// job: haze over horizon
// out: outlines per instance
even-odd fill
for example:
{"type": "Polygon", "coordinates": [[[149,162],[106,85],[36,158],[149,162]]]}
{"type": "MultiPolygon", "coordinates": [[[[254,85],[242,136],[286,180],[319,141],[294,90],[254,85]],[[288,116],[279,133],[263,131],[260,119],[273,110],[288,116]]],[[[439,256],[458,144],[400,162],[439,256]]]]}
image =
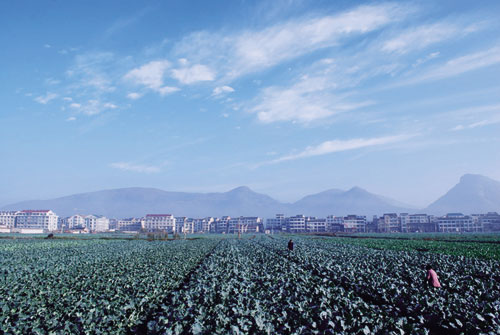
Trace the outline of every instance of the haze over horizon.
{"type": "Polygon", "coordinates": [[[2,62],[0,124],[0,206],[22,200],[47,199],[78,193],[126,187],[152,187],[170,191],[201,192],[223,192],[242,185],[286,203],[332,188],[346,190],[355,186],[422,208],[452,188],[465,173],[480,174],[500,181],[500,37],[500,3],[496,1],[391,2],[345,1],[280,1],[271,2],[162,2],[158,1],[8,2],[0,3],[0,37],[2,62]]]}

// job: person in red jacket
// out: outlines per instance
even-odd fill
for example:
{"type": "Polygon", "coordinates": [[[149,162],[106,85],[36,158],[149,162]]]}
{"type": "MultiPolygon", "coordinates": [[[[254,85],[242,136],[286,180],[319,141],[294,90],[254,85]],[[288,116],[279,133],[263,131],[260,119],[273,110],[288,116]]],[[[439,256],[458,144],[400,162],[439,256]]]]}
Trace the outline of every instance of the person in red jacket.
{"type": "Polygon", "coordinates": [[[426,278],[428,287],[440,288],[441,287],[440,283],[438,279],[437,273],[432,269],[431,265],[427,265],[426,267],[427,273],[426,278]]]}

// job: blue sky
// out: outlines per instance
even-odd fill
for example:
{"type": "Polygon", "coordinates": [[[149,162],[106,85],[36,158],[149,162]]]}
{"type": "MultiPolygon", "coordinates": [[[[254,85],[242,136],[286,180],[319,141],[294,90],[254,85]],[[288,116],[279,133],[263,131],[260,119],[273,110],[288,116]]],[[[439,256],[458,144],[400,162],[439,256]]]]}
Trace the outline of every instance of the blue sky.
{"type": "Polygon", "coordinates": [[[132,186],[155,187],[170,191],[222,192],[243,184],[283,201],[295,201],[305,195],[332,188],[347,189],[356,186],[418,206],[425,206],[451,188],[464,173],[478,173],[500,180],[500,1],[477,1],[360,2],[348,1],[61,1],[5,1],[0,3],[0,62],[0,127],[0,204],[29,199],[42,199],[89,191],[132,186]]]}

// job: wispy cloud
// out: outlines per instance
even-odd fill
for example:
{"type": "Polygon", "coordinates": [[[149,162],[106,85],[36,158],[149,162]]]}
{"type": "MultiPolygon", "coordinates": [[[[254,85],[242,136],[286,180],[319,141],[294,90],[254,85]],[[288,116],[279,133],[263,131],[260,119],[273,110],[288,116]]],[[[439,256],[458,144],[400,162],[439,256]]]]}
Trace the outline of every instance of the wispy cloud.
{"type": "Polygon", "coordinates": [[[108,102],[103,102],[97,99],[90,99],[84,103],[80,103],[74,102],[69,105],[70,108],[75,111],[87,115],[96,115],[108,110],[118,109],[118,106],[112,103],[108,102]]]}
{"type": "Polygon", "coordinates": [[[383,145],[405,141],[415,136],[416,135],[393,135],[395,136],[390,136],[370,138],[361,138],[345,140],[335,140],[327,141],[315,146],[310,146],[301,152],[280,157],[270,161],[264,164],[274,164],[282,162],[316,156],[324,155],[339,152],[383,145]]]}
{"type": "Polygon", "coordinates": [[[456,24],[446,23],[434,23],[406,29],[397,36],[385,41],[381,47],[382,51],[389,52],[393,52],[403,54],[414,50],[418,50],[439,42],[471,32],[472,30],[456,24]]]}
{"type": "Polygon", "coordinates": [[[258,103],[249,111],[256,114],[259,121],[266,123],[281,121],[290,121],[306,123],[332,116],[341,112],[349,111],[367,106],[374,103],[371,101],[353,102],[345,101],[345,98],[335,94],[332,90],[336,88],[336,83],[332,82],[328,76],[322,76],[312,77],[304,76],[296,83],[288,87],[273,87],[265,88],[257,99],[258,103]]]}
{"type": "Polygon", "coordinates": [[[67,78],[73,81],[72,89],[80,91],[83,88],[89,88],[94,90],[94,92],[88,92],[94,94],[100,94],[112,92],[116,89],[113,85],[113,81],[110,77],[110,69],[113,65],[115,58],[114,54],[110,52],[92,52],[79,55],[76,56],[74,65],[66,72],[67,78]]]}
{"type": "Polygon", "coordinates": [[[172,70],[172,77],[176,79],[183,84],[191,84],[202,81],[213,81],[215,78],[215,72],[207,66],[199,64],[196,64],[192,66],[188,66],[172,70]]]}
{"type": "Polygon", "coordinates": [[[139,67],[129,71],[124,77],[124,79],[131,81],[136,84],[143,85],[152,90],[160,94],[160,95],[164,95],[175,92],[180,88],[168,86],[164,86],[164,78],[167,70],[170,68],[171,64],[168,60],[158,60],[156,61],[152,61],[139,67]]]}
{"type": "Polygon", "coordinates": [[[472,129],[496,124],[500,124],[500,105],[489,105],[485,106],[480,106],[472,108],[463,109],[454,113],[446,113],[446,115],[454,116],[456,115],[467,118],[470,122],[460,124],[451,129],[453,131],[458,131],[468,129],[472,129]]]}
{"type": "Polygon", "coordinates": [[[400,83],[400,85],[412,84],[427,81],[437,80],[457,76],[470,71],[476,70],[490,66],[500,64],[500,46],[495,46],[488,49],[458,57],[451,59],[440,65],[435,66],[416,76],[400,83]]]}
{"type": "Polygon", "coordinates": [[[143,94],[136,92],[132,92],[127,94],[127,98],[128,98],[132,100],[136,100],[142,97],[143,95],[143,94]]]}
{"type": "Polygon", "coordinates": [[[225,85],[223,86],[219,86],[213,89],[212,95],[215,96],[224,95],[222,94],[234,92],[234,90],[232,87],[225,85]]]}
{"type": "Polygon", "coordinates": [[[58,97],[58,94],[52,93],[51,94],[50,92],[45,95],[36,97],[34,100],[39,103],[42,104],[46,104],[53,100],[54,99],[58,97]]]}
{"type": "Polygon", "coordinates": [[[161,171],[160,167],[151,165],[146,165],[136,164],[128,162],[116,162],[110,164],[110,167],[126,171],[136,172],[143,173],[157,173],[161,171]]]}
{"type": "Polygon", "coordinates": [[[219,34],[205,31],[194,33],[183,39],[175,48],[176,54],[200,61],[210,60],[218,65],[217,68],[226,72],[225,77],[230,80],[243,75],[265,69],[320,49],[337,45],[343,37],[367,33],[380,28],[392,22],[400,20],[410,11],[408,7],[392,4],[378,4],[361,6],[333,15],[329,15],[291,19],[283,23],[276,24],[260,30],[249,30],[228,35],[219,34]]]}

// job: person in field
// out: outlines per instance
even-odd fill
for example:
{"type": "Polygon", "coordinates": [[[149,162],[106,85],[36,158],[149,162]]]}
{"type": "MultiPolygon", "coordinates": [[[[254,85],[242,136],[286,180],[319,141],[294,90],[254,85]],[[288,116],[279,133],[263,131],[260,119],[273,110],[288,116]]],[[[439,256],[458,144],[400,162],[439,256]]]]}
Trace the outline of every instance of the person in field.
{"type": "Polygon", "coordinates": [[[428,287],[440,288],[441,287],[440,283],[438,279],[437,273],[432,269],[431,265],[427,265],[426,267],[427,273],[426,278],[428,287]]]}
{"type": "Polygon", "coordinates": [[[293,251],[293,249],[294,245],[292,240],[289,240],[288,245],[288,249],[289,251],[293,251]]]}

